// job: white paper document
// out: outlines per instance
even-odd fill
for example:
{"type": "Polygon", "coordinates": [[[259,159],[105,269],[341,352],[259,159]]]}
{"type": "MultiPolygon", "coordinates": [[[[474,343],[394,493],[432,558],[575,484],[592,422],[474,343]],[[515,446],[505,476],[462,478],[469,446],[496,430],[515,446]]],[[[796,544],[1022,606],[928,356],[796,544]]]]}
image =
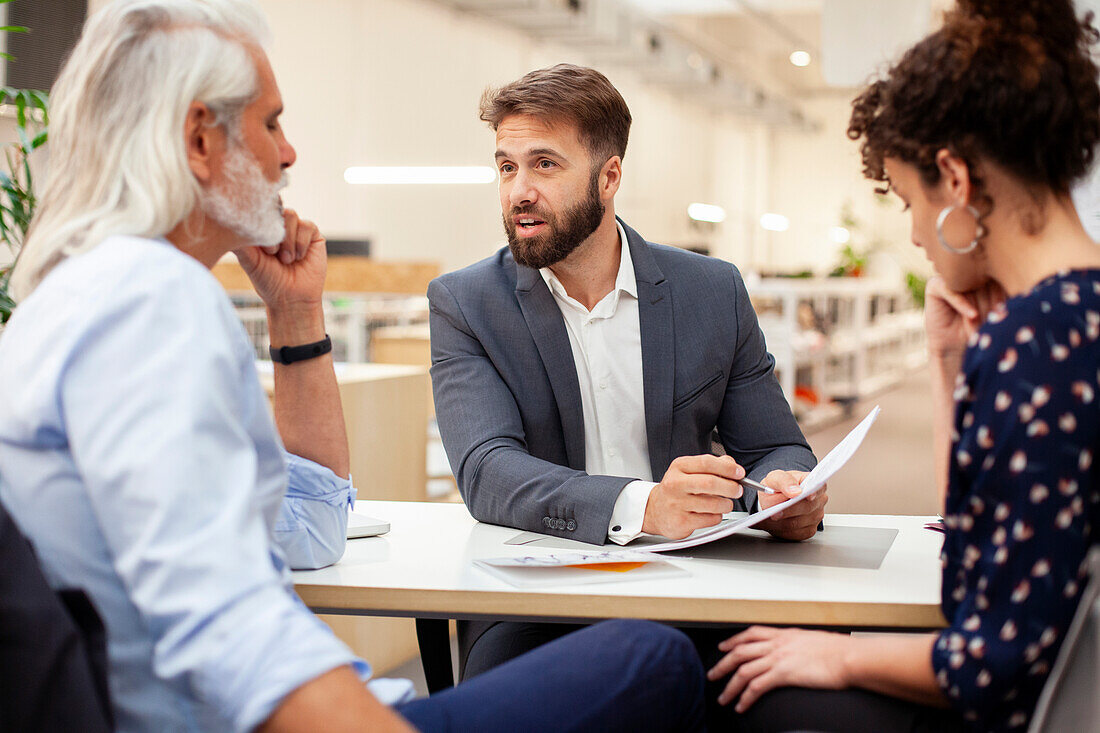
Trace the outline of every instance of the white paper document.
{"type": "Polygon", "coordinates": [[[806,477],[801,484],[802,493],[795,497],[768,508],[728,522],[724,522],[714,527],[697,531],[685,539],[644,546],[646,552],[661,552],[688,548],[700,545],[725,537],[754,526],[781,511],[815,494],[823,488],[830,477],[838,470],[853,456],[880,412],[880,407],[876,406],[833,450],[828,453],[806,477]]]}
{"type": "Polygon", "coordinates": [[[687,571],[674,565],[661,557],[647,552],[626,550],[611,552],[575,553],[562,553],[494,558],[474,561],[474,565],[480,569],[518,587],[553,586],[603,582],[646,580],[659,577],[688,576],[687,571]]]}

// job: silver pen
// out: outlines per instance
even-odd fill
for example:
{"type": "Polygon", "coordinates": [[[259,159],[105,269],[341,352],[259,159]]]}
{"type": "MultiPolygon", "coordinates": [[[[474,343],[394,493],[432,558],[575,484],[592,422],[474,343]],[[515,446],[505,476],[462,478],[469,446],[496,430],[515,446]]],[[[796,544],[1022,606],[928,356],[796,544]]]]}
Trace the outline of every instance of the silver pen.
{"type": "Polygon", "coordinates": [[[739,480],[738,483],[754,488],[759,492],[770,494],[775,494],[779,492],[756,481],[746,477],[739,480]]]}

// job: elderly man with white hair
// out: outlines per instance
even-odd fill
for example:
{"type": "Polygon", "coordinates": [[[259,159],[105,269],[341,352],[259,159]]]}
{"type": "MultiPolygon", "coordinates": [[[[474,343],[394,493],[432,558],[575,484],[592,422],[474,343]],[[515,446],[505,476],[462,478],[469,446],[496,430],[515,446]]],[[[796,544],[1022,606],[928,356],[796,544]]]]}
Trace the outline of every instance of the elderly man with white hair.
{"type": "Polygon", "coordinates": [[[327,258],[318,228],[282,207],[279,192],[296,155],[279,126],[282,100],[265,52],[266,21],[252,0],[116,0],[90,19],[54,90],[49,177],[12,283],[21,304],[0,340],[0,499],[35,547],[50,586],[85,592],[106,626],[110,704],[117,728],[124,731],[240,731],[447,730],[694,730],[702,726],[702,667],[680,632],[644,622],[611,622],[593,627],[430,699],[412,700],[407,680],[368,680],[371,672],[294,596],[288,569],[334,563],[343,551],[347,504],[355,497],[348,473],[348,450],[321,304],[327,258]],[[275,357],[275,421],[271,421],[242,326],[208,268],[232,250],[265,302],[275,357]]]}

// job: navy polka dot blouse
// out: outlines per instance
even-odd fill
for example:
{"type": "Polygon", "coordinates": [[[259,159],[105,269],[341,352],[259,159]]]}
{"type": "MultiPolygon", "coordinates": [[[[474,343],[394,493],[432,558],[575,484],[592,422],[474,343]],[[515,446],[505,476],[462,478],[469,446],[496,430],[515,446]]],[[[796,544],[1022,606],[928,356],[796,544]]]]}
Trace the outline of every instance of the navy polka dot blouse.
{"type": "Polygon", "coordinates": [[[1094,458],[1100,442],[1100,414],[1096,397],[1100,387],[1100,269],[1062,272],[1039,283],[1030,293],[1012,298],[989,315],[966,352],[954,395],[957,403],[945,514],[942,605],[948,624],[933,646],[933,666],[945,695],[978,730],[1024,730],[1073,615],[1085,582],[1084,561],[1100,519],[1100,474],[1094,458]]]}

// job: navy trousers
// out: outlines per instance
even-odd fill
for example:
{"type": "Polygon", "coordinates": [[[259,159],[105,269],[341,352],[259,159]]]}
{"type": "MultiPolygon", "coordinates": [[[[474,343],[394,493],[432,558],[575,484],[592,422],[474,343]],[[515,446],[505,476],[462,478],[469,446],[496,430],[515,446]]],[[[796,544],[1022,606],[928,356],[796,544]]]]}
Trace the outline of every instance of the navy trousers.
{"type": "Polygon", "coordinates": [[[700,731],[704,730],[704,671],[693,645],[682,632],[659,624],[634,620],[615,620],[587,627],[533,650],[446,691],[402,705],[395,709],[422,732],[473,731],[488,733],[495,731],[576,731],[621,732],[700,731]]]}

